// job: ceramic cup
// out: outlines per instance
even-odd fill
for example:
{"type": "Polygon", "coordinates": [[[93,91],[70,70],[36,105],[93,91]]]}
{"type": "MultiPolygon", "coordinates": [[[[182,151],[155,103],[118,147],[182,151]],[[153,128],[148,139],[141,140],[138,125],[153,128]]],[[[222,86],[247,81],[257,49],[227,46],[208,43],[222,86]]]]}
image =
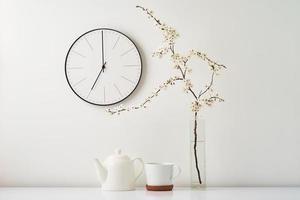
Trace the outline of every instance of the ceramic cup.
{"type": "Polygon", "coordinates": [[[152,186],[154,186],[154,190],[155,190],[156,186],[163,186],[159,188],[163,188],[160,190],[172,190],[173,186],[173,180],[181,173],[181,169],[176,165],[172,163],[146,163],[145,166],[146,179],[147,185],[147,187],[148,191],[150,187],[150,191],[152,186]]]}

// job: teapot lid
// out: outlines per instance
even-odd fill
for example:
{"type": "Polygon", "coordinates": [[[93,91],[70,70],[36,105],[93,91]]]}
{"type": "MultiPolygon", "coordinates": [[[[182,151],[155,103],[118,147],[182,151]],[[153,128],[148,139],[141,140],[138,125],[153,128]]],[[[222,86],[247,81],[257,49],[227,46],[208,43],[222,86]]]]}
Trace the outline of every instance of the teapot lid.
{"type": "Polygon", "coordinates": [[[126,160],[130,160],[130,158],[126,155],[122,154],[122,150],[120,148],[116,148],[118,149],[115,149],[114,154],[110,155],[107,159],[109,161],[115,160],[118,159],[126,160]]]}

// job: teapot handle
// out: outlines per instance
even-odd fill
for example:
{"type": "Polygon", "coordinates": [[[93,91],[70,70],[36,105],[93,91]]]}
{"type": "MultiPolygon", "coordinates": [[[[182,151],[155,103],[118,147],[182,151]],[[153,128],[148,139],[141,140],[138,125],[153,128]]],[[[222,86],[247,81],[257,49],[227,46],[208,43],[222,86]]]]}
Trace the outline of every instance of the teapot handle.
{"type": "Polygon", "coordinates": [[[144,170],[144,163],[142,159],[140,158],[136,158],[132,160],[135,164],[136,161],[139,161],[141,164],[141,169],[135,178],[135,181],[141,176],[144,170]]]}

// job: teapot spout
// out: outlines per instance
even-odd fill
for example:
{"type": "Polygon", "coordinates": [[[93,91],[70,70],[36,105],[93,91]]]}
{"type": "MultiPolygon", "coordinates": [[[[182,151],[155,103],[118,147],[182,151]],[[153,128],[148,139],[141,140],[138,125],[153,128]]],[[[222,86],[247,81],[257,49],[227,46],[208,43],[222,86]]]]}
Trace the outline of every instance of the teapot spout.
{"type": "Polygon", "coordinates": [[[97,159],[94,159],[94,161],[97,171],[98,176],[101,184],[103,184],[105,182],[107,175],[107,171],[103,164],[97,159]]]}

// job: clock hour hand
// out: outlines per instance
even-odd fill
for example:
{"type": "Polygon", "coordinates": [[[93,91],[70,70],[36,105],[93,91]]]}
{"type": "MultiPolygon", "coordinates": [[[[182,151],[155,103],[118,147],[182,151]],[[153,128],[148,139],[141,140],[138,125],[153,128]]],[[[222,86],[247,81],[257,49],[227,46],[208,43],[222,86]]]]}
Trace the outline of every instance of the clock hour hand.
{"type": "Polygon", "coordinates": [[[106,61],[102,66],[102,67],[95,81],[94,82],[92,88],[91,86],[91,90],[93,90],[97,81],[99,78],[102,72],[104,72],[106,61]]]}

